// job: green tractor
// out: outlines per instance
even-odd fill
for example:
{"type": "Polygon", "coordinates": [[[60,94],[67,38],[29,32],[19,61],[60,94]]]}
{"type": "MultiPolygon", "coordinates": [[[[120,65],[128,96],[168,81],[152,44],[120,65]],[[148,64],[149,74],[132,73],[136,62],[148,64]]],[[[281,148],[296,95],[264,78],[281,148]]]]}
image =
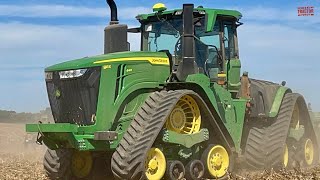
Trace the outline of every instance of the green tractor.
{"type": "Polygon", "coordinates": [[[38,132],[37,143],[44,143],[48,148],[44,158],[44,167],[50,179],[85,179],[94,176],[95,169],[103,166],[95,165],[97,161],[104,161],[106,166],[102,171],[107,173],[109,180],[112,175],[117,179],[178,179],[225,178],[238,167],[258,169],[272,168],[276,169],[289,168],[297,162],[305,166],[311,166],[317,163],[319,158],[318,149],[319,142],[303,96],[280,84],[249,78],[245,71],[242,76],[239,54],[237,28],[243,24],[239,21],[242,14],[237,11],[206,8],[200,6],[195,8],[193,4],[184,4],[182,9],[167,10],[164,4],[158,3],[153,8],[153,13],[137,15],[137,20],[142,24],[138,27],[128,29],[127,25],[118,24],[117,7],[113,0],[107,0],[111,10],[111,22],[105,29],[105,51],[103,55],[74,60],[51,66],[45,69],[45,76],[48,95],[55,123],[51,124],[38,123],[25,125],[27,132],[38,132]],[[141,52],[131,52],[127,38],[129,32],[141,35],[141,52]]]}

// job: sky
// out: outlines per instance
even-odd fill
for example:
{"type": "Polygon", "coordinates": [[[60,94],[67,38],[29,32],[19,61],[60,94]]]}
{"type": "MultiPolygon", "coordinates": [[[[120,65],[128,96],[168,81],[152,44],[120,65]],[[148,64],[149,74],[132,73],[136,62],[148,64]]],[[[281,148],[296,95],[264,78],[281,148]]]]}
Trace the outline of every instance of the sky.
{"type": "MultiPolygon", "coordinates": [[[[104,0],[16,0],[0,0],[0,109],[13,110],[19,112],[36,112],[49,106],[44,79],[44,68],[57,63],[77,58],[102,54],[103,50],[103,29],[109,22],[109,10],[104,0]]],[[[320,60],[319,56],[320,50],[320,0],[267,0],[259,1],[237,0],[203,0],[175,1],[163,0],[168,9],[181,8],[183,3],[194,3],[196,7],[200,5],[207,7],[239,10],[243,15],[241,21],[245,24],[239,27],[238,31],[240,51],[240,56],[243,71],[248,71],[251,78],[262,79],[280,83],[285,80],[288,86],[295,92],[303,94],[308,102],[312,103],[314,111],[320,111],[320,60]],[[297,8],[302,6],[314,6],[315,15],[303,17],[297,15],[297,8]]],[[[151,12],[153,4],[159,2],[152,0],[139,0],[133,1],[115,0],[118,6],[120,23],[125,23],[132,27],[140,25],[134,18],[138,14],[151,12]]],[[[131,50],[139,50],[139,38],[130,35],[131,50]]]]}

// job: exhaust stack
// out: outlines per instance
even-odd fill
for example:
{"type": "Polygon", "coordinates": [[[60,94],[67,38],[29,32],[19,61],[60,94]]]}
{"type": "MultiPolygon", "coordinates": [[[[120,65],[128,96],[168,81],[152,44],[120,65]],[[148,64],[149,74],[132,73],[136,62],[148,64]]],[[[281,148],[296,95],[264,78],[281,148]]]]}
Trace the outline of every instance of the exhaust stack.
{"type": "Polygon", "coordinates": [[[111,19],[110,24],[117,24],[120,22],[118,22],[117,7],[114,1],[115,0],[107,0],[107,4],[109,5],[111,14],[111,19]]]}
{"type": "Polygon", "coordinates": [[[111,14],[111,16],[110,14],[111,20],[108,26],[105,28],[104,33],[104,54],[112,53],[117,52],[128,51],[128,43],[127,32],[128,26],[125,24],[119,24],[116,3],[112,0],[107,0],[107,4],[109,5],[111,14]]]}
{"type": "Polygon", "coordinates": [[[188,75],[198,73],[198,69],[197,65],[195,61],[195,49],[194,28],[193,15],[194,5],[192,4],[184,4],[183,7],[183,27],[182,48],[182,60],[179,65],[177,70],[176,75],[179,81],[185,81],[188,75]]]}

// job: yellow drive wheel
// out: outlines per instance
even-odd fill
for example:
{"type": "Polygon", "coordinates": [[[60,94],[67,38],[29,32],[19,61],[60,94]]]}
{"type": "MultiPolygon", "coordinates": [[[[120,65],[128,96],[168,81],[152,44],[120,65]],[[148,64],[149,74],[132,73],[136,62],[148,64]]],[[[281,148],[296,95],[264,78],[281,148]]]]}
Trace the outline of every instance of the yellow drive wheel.
{"type": "Polygon", "coordinates": [[[164,176],[166,169],[166,160],[164,155],[160,149],[156,148],[151,148],[148,152],[145,161],[145,174],[148,180],[159,180],[164,176]]]}
{"type": "Polygon", "coordinates": [[[71,161],[71,165],[72,173],[78,178],[85,178],[85,177],[89,176],[90,173],[93,165],[93,161],[91,153],[88,151],[74,151],[72,157],[71,161]]]}
{"type": "Polygon", "coordinates": [[[289,150],[287,144],[285,144],[284,148],[283,163],[283,167],[286,168],[288,167],[289,157],[289,150]]]}
{"type": "Polygon", "coordinates": [[[226,175],[229,169],[230,162],[230,158],[228,153],[226,149],[223,146],[219,145],[210,145],[204,152],[202,156],[202,160],[207,170],[210,175],[216,178],[220,178],[226,175]]]}
{"type": "Polygon", "coordinates": [[[306,164],[310,166],[311,165],[313,164],[314,160],[314,148],[313,143],[311,139],[307,138],[306,140],[305,138],[304,145],[304,157],[306,164]]]}
{"type": "Polygon", "coordinates": [[[186,95],[179,99],[179,100],[170,114],[166,121],[166,127],[167,129],[178,133],[185,134],[190,134],[194,133],[199,132],[201,124],[201,116],[199,107],[196,101],[191,96],[187,95],[186,95]]]}

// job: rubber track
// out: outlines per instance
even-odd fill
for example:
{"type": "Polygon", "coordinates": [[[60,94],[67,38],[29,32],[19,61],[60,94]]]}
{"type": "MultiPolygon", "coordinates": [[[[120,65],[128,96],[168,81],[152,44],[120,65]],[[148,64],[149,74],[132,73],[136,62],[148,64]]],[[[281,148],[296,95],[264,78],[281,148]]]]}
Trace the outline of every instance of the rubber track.
{"type": "Polygon", "coordinates": [[[168,115],[169,115],[175,105],[182,96],[188,94],[194,94],[194,91],[184,90],[179,90],[175,91],[167,91],[155,92],[150,95],[146,100],[137,113],[123,137],[120,142],[119,145],[113,155],[111,161],[111,168],[115,178],[120,179],[134,180],[139,179],[146,179],[144,172],[144,165],[145,157],[148,151],[152,146],[156,138],[163,127],[168,115]]]}
{"type": "Polygon", "coordinates": [[[70,151],[61,149],[56,150],[52,150],[48,149],[45,154],[43,163],[44,167],[46,173],[50,179],[68,179],[68,176],[69,178],[71,174],[70,167],[70,161],[71,155],[70,151]]]}
{"type": "Polygon", "coordinates": [[[245,156],[247,163],[251,168],[256,169],[261,169],[265,168],[268,169],[272,168],[277,169],[282,168],[284,147],[287,137],[290,125],[292,115],[294,107],[300,95],[291,93],[287,93],[284,97],[277,117],[273,123],[269,126],[265,127],[254,127],[250,130],[246,144],[245,156]]]}

